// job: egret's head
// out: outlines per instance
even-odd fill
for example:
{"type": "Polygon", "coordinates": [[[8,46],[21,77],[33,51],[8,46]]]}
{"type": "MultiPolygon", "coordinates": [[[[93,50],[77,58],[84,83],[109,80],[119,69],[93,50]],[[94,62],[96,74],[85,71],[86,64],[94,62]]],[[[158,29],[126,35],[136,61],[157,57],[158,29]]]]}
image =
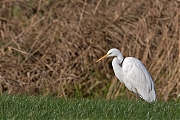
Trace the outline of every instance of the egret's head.
{"type": "Polygon", "coordinates": [[[118,49],[114,48],[113,48],[109,50],[106,55],[105,55],[96,61],[97,62],[98,62],[103,59],[107,57],[113,57],[117,56],[118,57],[120,55],[122,55],[120,51],[118,49]]]}
{"type": "Polygon", "coordinates": [[[121,52],[117,49],[115,48],[111,48],[113,49],[110,49],[107,53],[108,56],[106,57],[114,57],[119,55],[120,53],[121,52]]]}

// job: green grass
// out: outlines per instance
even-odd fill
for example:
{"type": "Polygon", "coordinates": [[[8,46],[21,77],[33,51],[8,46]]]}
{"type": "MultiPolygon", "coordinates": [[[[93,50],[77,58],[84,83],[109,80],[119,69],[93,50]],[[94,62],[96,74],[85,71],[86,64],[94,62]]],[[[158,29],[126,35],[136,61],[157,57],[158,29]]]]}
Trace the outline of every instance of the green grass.
{"type": "Polygon", "coordinates": [[[79,119],[84,119],[82,120],[89,119],[87,120],[96,119],[103,119],[101,120],[110,119],[130,119],[134,120],[141,119],[145,120],[146,119],[158,120],[162,119],[171,120],[176,119],[180,119],[180,103],[178,102],[165,102],[147,103],[143,101],[136,102],[134,101],[111,100],[99,99],[71,99],[67,100],[59,98],[35,96],[25,96],[5,95],[1,95],[0,100],[0,119],[13,119],[17,120],[22,119],[40,119],[44,120],[57,119],[72,119],[70,120],[79,119]]]}

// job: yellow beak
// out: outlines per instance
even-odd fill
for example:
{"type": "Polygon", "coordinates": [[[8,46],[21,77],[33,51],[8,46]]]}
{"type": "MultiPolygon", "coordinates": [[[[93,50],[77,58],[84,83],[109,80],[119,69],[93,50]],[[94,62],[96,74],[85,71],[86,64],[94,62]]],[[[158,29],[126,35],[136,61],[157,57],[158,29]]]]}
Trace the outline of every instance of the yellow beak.
{"type": "Polygon", "coordinates": [[[107,54],[105,55],[96,61],[97,62],[98,62],[103,59],[107,57],[109,55],[107,54]]]}

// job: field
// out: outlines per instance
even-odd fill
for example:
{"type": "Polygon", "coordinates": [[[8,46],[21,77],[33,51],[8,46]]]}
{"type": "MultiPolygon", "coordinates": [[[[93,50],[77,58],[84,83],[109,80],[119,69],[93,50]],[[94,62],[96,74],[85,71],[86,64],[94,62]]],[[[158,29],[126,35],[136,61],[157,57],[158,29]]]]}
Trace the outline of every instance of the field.
{"type": "Polygon", "coordinates": [[[131,120],[140,119],[164,120],[175,120],[180,119],[179,113],[180,113],[180,102],[161,102],[149,103],[142,101],[120,100],[116,100],[94,99],[65,99],[52,97],[32,96],[19,96],[1,95],[0,100],[0,119],[12,119],[16,120],[23,119],[39,119],[43,120],[58,119],[73,119],[92,120],[96,119],[101,120],[107,120],[111,119],[115,120],[122,119],[127,119],[131,120]]]}
{"type": "Polygon", "coordinates": [[[84,119],[134,119],[132,120],[141,119],[165,119],[169,120],[174,119],[180,119],[180,68],[180,0],[112,0],[25,0],[1,0],[0,3],[0,95],[0,119],[84,119]],[[155,83],[155,88],[158,101],[150,104],[141,100],[135,102],[135,95],[124,87],[125,86],[118,81],[114,74],[111,63],[112,58],[106,59],[98,63],[95,62],[111,48],[118,48],[122,53],[124,57],[132,56],[137,58],[142,61],[150,73],[155,83]]]}

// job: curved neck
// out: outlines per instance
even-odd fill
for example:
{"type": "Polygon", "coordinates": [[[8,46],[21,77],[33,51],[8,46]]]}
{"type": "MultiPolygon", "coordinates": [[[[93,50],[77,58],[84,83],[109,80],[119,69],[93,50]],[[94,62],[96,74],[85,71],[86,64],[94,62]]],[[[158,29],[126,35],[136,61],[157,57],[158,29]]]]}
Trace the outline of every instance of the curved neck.
{"type": "Polygon", "coordinates": [[[117,57],[115,57],[112,62],[113,69],[116,76],[120,81],[120,82],[125,83],[123,82],[124,80],[124,74],[122,69],[120,65],[122,62],[123,61],[120,61],[124,59],[122,59],[123,57],[122,58],[121,56],[121,60],[117,57]]]}
{"type": "Polygon", "coordinates": [[[117,59],[118,58],[120,63],[118,64],[121,64],[123,62],[124,58],[121,53],[121,52],[117,55],[117,59]]]}

